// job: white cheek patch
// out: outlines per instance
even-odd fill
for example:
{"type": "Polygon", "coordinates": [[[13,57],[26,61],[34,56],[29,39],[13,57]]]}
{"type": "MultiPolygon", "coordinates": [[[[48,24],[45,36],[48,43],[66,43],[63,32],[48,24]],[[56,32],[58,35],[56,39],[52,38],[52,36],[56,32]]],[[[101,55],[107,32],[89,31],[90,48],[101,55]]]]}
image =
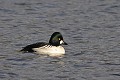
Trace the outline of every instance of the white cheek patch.
{"type": "Polygon", "coordinates": [[[64,43],[62,39],[60,42],[60,44],[63,44],[64,43]]]}

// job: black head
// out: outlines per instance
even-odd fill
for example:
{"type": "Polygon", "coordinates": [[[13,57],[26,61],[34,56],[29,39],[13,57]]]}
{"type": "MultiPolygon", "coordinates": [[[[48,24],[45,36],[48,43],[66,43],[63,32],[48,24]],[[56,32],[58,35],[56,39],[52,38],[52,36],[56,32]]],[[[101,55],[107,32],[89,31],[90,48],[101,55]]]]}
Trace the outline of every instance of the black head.
{"type": "Polygon", "coordinates": [[[67,45],[66,41],[65,43],[62,36],[60,32],[54,32],[51,36],[50,40],[49,41],[50,44],[54,46],[58,46],[64,44],[62,45],[67,45]]]}

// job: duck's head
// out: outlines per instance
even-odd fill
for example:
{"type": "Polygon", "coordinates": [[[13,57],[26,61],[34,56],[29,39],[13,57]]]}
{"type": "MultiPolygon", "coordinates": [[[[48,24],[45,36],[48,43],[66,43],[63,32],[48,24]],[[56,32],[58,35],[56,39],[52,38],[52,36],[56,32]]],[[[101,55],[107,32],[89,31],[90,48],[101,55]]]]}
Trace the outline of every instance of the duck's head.
{"type": "Polygon", "coordinates": [[[56,46],[63,45],[67,45],[66,41],[65,43],[62,36],[60,32],[54,32],[51,36],[50,40],[49,41],[50,45],[56,46]]]}

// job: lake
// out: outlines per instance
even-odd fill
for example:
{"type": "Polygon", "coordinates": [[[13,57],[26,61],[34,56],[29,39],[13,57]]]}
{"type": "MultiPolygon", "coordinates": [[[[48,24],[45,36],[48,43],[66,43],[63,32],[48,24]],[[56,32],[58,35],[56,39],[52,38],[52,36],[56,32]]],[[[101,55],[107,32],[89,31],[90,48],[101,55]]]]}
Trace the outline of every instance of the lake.
{"type": "Polygon", "coordinates": [[[0,0],[0,80],[120,80],[120,0],[0,0]],[[63,57],[56,58],[42,55],[38,55],[33,53],[25,53],[19,52],[24,46],[38,42],[48,42],[50,37],[53,32],[61,32],[65,41],[69,44],[64,46],[66,53],[63,57]]]}

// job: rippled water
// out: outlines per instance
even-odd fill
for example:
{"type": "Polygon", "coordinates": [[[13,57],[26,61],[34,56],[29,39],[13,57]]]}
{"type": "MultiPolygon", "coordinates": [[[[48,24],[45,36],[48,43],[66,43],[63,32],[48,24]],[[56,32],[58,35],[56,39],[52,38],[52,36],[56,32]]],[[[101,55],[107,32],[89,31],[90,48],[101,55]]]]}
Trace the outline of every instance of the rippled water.
{"type": "Polygon", "coordinates": [[[0,80],[120,80],[120,0],[0,0],[0,57],[0,80]],[[44,56],[39,55],[31,53],[25,53],[18,52],[21,48],[29,44],[38,42],[43,41],[48,41],[51,34],[56,31],[61,32],[65,40],[69,44],[68,46],[64,46],[66,50],[66,55],[61,58],[56,58],[44,56]]]}

